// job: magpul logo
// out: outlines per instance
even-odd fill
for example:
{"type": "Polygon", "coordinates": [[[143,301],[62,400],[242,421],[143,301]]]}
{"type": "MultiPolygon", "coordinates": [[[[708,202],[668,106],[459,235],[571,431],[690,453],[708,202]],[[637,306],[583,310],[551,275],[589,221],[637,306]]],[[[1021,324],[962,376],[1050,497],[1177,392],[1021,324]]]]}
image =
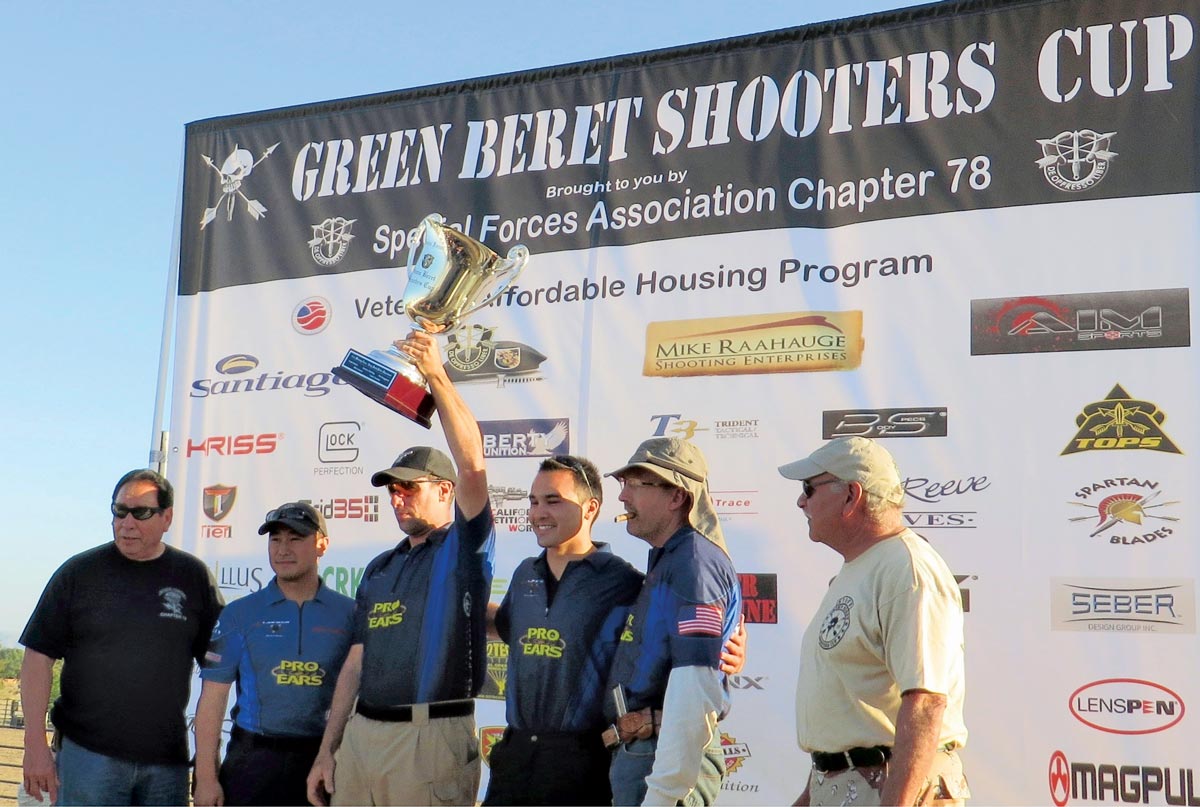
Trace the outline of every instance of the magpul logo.
{"type": "Polygon", "coordinates": [[[1077,433],[1062,451],[1061,455],[1097,450],[1105,451],[1142,449],[1179,454],[1183,454],[1160,427],[1167,415],[1151,402],[1134,399],[1117,383],[1104,400],[1087,404],[1076,418],[1077,433]]]}

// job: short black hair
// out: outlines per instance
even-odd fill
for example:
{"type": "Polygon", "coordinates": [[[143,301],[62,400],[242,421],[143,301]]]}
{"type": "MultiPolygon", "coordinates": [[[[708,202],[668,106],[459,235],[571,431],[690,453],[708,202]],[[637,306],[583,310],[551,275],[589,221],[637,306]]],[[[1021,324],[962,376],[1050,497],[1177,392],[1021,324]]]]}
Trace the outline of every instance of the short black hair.
{"type": "Polygon", "coordinates": [[[164,509],[172,507],[174,498],[173,486],[164,476],[151,469],[135,469],[122,476],[115,485],[112,495],[113,504],[121,488],[130,483],[143,481],[152,483],[157,488],[157,506],[164,509]]]}
{"type": "Polygon", "coordinates": [[[539,467],[539,471],[556,471],[561,470],[570,472],[575,479],[576,491],[581,497],[596,498],[602,505],[603,499],[602,479],[598,468],[588,459],[572,455],[555,455],[542,461],[539,467]]]}

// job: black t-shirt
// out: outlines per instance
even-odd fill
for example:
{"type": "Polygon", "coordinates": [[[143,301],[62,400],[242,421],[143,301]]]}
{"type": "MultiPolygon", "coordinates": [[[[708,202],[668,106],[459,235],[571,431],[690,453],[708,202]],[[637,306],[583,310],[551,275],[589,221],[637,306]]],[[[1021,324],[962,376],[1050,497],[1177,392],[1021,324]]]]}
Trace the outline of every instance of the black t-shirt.
{"type": "Polygon", "coordinates": [[[77,744],[104,755],[144,763],[185,763],[188,758],[185,715],[194,660],[200,662],[223,602],[210,571],[198,558],[169,546],[157,560],[133,561],[124,557],[112,542],[72,557],[53,575],[20,639],[21,644],[46,656],[64,659],[60,695],[50,715],[56,727],[77,744]]]}

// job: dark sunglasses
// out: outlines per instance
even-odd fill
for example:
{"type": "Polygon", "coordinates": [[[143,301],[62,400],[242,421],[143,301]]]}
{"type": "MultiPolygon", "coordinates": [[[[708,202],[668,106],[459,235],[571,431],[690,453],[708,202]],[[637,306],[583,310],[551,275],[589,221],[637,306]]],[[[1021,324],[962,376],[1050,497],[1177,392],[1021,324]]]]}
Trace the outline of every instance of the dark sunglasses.
{"type": "Polygon", "coordinates": [[[158,514],[162,513],[165,508],[144,506],[128,507],[124,505],[114,503],[110,505],[110,510],[115,519],[122,519],[128,515],[132,515],[133,518],[138,521],[145,521],[158,514]]]}
{"type": "Polygon", "coordinates": [[[812,497],[817,487],[842,481],[835,477],[814,484],[807,480],[802,480],[802,490],[806,499],[812,497]]]}
{"type": "Polygon", "coordinates": [[[389,483],[387,487],[390,493],[402,491],[409,494],[416,492],[421,484],[442,482],[443,480],[438,479],[420,479],[416,480],[396,480],[389,483]]]}
{"type": "Polygon", "coordinates": [[[552,458],[555,463],[568,469],[583,481],[588,491],[589,495],[593,498],[598,498],[595,493],[596,488],[594,487],[590,478],[586,467],[576,458],[570,455],[556,455],[552,458]]]}
{"type": "Polygon", "coordinates": [[[270,511],[266,516],[264,523],[276,522],[297,521],[310,525],[315,528],[319,528],[319,524],[315,520],[310,512],[304,509],[292,506],[286,506],[270,511]]]}

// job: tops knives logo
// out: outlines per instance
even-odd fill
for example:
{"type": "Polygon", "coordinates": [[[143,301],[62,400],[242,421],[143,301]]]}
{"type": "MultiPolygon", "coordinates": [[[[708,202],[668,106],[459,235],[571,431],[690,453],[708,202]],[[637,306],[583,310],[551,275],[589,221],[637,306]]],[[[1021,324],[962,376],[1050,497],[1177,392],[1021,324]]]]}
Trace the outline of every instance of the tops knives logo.
{"type": "Polygon", "coordinates": [[[1151,402],[1134,399],[1117,383],[1104,400],[1087,404],[1076,418],[1077,433],[1062,451],[1061,455],[1096,450],[1133,450],[1140,449],[1179,454],[1183,453],[1162,430],[1161,426],[1167,415],[1151,402]]]}
{"type": "Polygon", "coordinates": [[[971,300],[971,355],[1167,347],[1190,346],[1190,320],[1189,289],[1182,288],[983,299],[971,300]]]}
{"type": "Polygon", "coordinates": [[[823,439],[833,439],[838,437],[857,436],[869,438],[914,437],[947,437],[947,426],[948,412],[946,407],[921,407],[916,408],[861,409],[857,410],[826,410],[822,414],[823,439]]]}

